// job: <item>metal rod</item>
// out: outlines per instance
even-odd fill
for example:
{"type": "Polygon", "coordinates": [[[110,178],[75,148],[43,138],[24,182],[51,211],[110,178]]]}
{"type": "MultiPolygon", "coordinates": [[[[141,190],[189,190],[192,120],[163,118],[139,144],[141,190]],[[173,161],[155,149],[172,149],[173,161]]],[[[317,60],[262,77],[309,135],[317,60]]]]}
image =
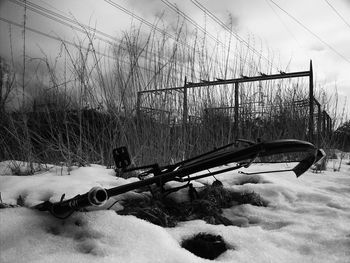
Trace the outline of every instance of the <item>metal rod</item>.
{"type": "Polygon", "coordinates": [[[310,64],[309,79],[309,140],[310,142],[314,142],[314,104],[313,85],[313,75],[312,60],[310,60],[310,64]]]}
{"type": "MultiPolygon", "coordinates": [[[[258,76],[239,78],[222,80],[222,79],[214,81],[213,81],[194,83],[187,82],[187,88],[191,88],[207,86],[212,86],[229,84],[238,83],[252,82],[259,81],[270,80],[279,79],[290,78],[305,77],[310,76],[311,72],[309,71],[300,71],[302,72],[297,72],[278,74],[266,75],[262,76],[258,76]]],[[[141,91],[140,93],[160,92],[161,91],[183,90],[184,87],[175,87],[173,88],[157,89],[141,91]]]]}
{"type": "Polygon", "coordinates": [[[267,171],[255,172],[247,172],[239,171],[240,174],[249,175],[261,174],[268,173],[273,173],[288,172],[293,171],[293,169],[288,169],[284,170],[271,170],[267,171]]]}
{"type": "Polygon", "coordinates": [[[205,83],[201,82],[199,83],[188,83],[188,88],[200,87],[205,86],[211,86],[228,84],[237,83],[241,83],[259,81],[270,80],[288,78],[305,77],[310,76],[310,71],[304,71],[300,72],[296,72],[281,74],[275,74],[263,76],[257,76],[240,78],[232,79],[221,80],[213,81],[209,81],[205,83]]]}
{"type": "Polygon", "coordinates": [[[235,139],[239,138],[240,137],[239,128],[239,123],[238,125],[239,119],[239,82],[235,83],[235,91],[234,89],[235,103],[234,108],[235,116],[234,114],[235,122],[234,126],[235,132],[235,139]]]}
{"type": "Polygon", "coordinates": [[[188,182],[190,181],[199,179],[207,177],[216,175],[222,173],[230,171],[239,169],[243,167],[244,166],[238,165],[237,166],[224,169],[218,171],[210,172],[210,171],[207,173],[201,175],[189,177],[181,177],[176,181],[183,182],[188,182]]]}
{"type": "Polygon", "coordinates": [[[321,141],[321,121],[322,123],[321,105],[319,104],[317,104],[318,115],[317,116],[317,145],[315,146],[320,147],[321,141]]]}
{"type": "Polygon", "coordinates": [[[187,88],[188,84],[187,82],[187,78],[185,77],[184,85],[183,90],[183,129],[183,138],[184,156],[185,160],[187,157],[187,131],[188,113],[188,109],[187,88]]]}

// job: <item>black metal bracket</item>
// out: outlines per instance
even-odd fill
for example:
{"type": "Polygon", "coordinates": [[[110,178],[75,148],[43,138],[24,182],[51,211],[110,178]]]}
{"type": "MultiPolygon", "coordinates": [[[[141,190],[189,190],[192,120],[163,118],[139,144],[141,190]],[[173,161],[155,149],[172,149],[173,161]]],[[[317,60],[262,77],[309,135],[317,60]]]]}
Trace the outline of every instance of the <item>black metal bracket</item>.
{"type": "Polygon", "coordinates": [[[128,152],[128,149],[124,146],[122,147],[120,147],[113,150],[112,152],[113,158],[117,169],[118,168],[124,170],[130,165],[131,165],[131,161],[130,156],[128,152]]]}

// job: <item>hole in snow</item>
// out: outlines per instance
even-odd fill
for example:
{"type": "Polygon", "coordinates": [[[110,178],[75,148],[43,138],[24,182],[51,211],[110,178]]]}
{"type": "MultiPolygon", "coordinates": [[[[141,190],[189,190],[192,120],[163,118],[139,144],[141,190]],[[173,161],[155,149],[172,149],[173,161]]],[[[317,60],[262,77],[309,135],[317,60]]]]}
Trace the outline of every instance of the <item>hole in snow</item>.
{"type": "Polygon", "coordinates": [[[181,245],[182,247],[199,257],[207,259],[211,259],[211,260],[216,258],[223,253],[228,249],[228,247],[223,239],[220,235],[214,235],[206,233],[199,233],[192,237],[183,241],[181,245]]]}

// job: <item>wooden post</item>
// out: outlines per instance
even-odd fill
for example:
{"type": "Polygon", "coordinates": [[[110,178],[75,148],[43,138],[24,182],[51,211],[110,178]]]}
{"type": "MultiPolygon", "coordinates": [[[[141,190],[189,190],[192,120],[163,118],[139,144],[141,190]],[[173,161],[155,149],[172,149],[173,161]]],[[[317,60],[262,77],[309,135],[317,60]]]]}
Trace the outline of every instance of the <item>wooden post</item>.
{"type": "Polygon", "coordinates": [[[239,118],[239,83],[237,82],[235,83],[235,87],[234,94],[235,98],[234,113],[235,113],[234,118],[235,123],[234,125],[235,135],[235,139],[238,139],[240,135],[239,132],[239,124],[238,126],[239,118]]]}
{"type": "Polygon", "coordinates": [[[310,64],[309,83],[309,141],[313,143],[314,141],[314,104],[313,85],[313,75],[312,60],[310,60],[310,64]]]}

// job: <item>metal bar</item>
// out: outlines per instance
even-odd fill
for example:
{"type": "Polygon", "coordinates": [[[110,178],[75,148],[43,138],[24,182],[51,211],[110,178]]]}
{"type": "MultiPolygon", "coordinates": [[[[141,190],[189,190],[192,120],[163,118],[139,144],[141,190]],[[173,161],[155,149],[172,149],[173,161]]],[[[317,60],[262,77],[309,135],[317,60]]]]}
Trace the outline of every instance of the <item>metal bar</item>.
{"type": "Polygon", "coordinates": [[[239,171],[238,173],[246,175],[264,174],[265,173],[275,173],[286,172],[295,171],[292,169],[287,169],[283,170],[273,170],[267,171],[253,172],[249,172],[239,171]]]}
{"type": "Polygon", "coordinates": [[[238,165],[233,167],[232,167],[216,171],[212,172],[210,172],[200,175],[189,177],[181,177],[177,179],[177,181],[182,182],[190,182],[190,181],[199,179],[211,176],[215,176],[215,175],[230,171],[235,170],[242,168],[244,167],[240,165],[238,165]]]}
{"type": "Polygon", "coordinates": [[[321,141],[321,117],[322,119],[321,114],[321,105],[317,102],[318,103],[317,106],[318,111],[317,120],[317,147],[320,147],[321,141]]]}
{"type": "Polygon", "coordinates": [[[309,79],[309,140],[310,142],[314,142],[314,104],[313,85],[313,73],[312,64],[312,60],[310,60],[310,64],[309,79]]]}
{"type": "Polygon", "coordinates": [[[184,85],[183,90],[183,139],[184,155],[186,159],[187,157],[187,131],[188,113],[188,105],[187,92],[188,92],[187,88],[188,84],[187,82],[187,78],[185,77],[184,85]]]}
{"type": "Polygon", "coordinates": [[[321,105],[316,98],[314,98],[314,102],[319,108],[321,105]]]}
{"type": "Polygon", "coordinates": [[[332,120],[328,114],[328,128],[329,136],[331,136],[333,128],[332,127],[332,120]]]}
{"type": "Polygon", "coordinates": [[[239,124],[238,126],[239,118],[239,84],[237,81],[235,84],[234,97],[235,95],[234,115],[235,121],[234,125],[235,133],[235,137],[236,139],[239,138],[240,135],[239,130],[239,124]]]}
{"type": "Polygon", "coordinates": [[[140,93],[150,93],[157,92],[172,91],[177,91],[182,90],[185,88],[182,86],[180,87],[166,88],[162,89],[158,89],[148,90],[140,91],[140,93]]]}
{"type": "Polygon", "coordinates": [[[310,76],[310,71],[304,71],[300,72],[296,72],[280,74],[276,74],[263,76],[257,76],[240,78],[234,79],[230,79],[213,81],[209,81],[205,83],[202,82],[198,83],[188,83],[188,88],[200,87],[205,86],[211,86],[228,84],[239,83],[240,83],[269,80],[280,79],[288,78],[305,77],[310,76]]]}
{"type": "MultiPolygon", "coordinates": [[[[294,72],[290,73],[276,74],[260,76],[246,77],[242,78],[230,79],[222,80],[222,79],[214,81],[201,82],[197,83],[192,83],[188,82],[187,84],[187,88],[191,88],[207,86],[212,86],[228,84],[239,83],[240,83],[269,80],[280,79],[289,78],[306,77],[311,75],[310,71],[303,71],[299,72],[294,72]]],[[[151,90],[139,91],[142,93],[159,92],[163,91],[182,90],[185,88],[183,87],[176,87],[172,88],[158,89],[151,90]]]]}
{"type": "Polygon", "coordinates": [[[326,114],[327,114],[325,110],[322,112],[322,135],[325,140],[326,138],[326,133],[327,135],[326,128],[326,114]]]}

